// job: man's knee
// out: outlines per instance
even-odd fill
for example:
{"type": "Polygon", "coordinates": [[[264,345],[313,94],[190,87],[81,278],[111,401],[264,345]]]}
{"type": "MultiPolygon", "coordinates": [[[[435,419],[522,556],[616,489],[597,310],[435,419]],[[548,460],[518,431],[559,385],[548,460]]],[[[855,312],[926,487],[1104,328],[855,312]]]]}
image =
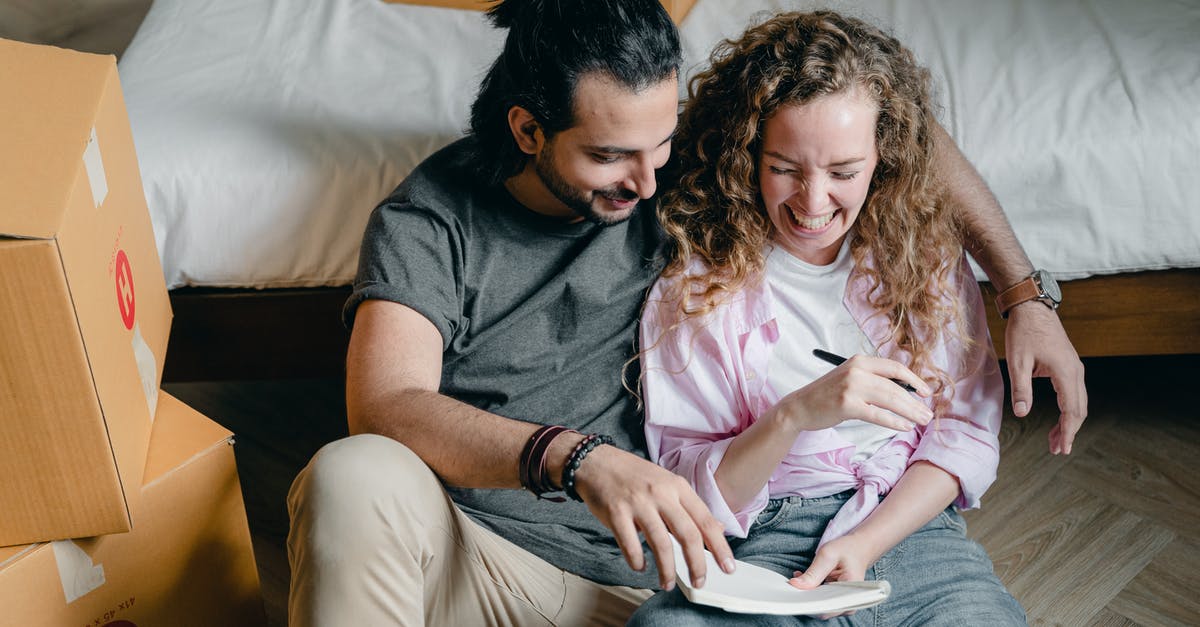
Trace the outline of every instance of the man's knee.
{"type": "Polygon", "coordinates": [[[399,489],[420,488],[422,483],[438,484],[436,478],[420,458],[410,449],[396,440],[380,435],[364,434],[344,438],[327,444],[316,453],[302,474],[308,475],[304,489],[317,490],[332,488],[334,492],[343,491],[352,485],[369,492],[379,491],[390,492],[399,489]]]}
{"type": "Polygon", "coordinates": [[[420,518],[448,505],[444,491],[433,473],[412,450],[391,438],[375,435],[357,435],[328,444],[317,452],[293,483],[288,501],[294,527],[301,518],[315,524],[319,520],[333,523],[344,540],[352,533],[370,534],[370,530],[402,524],[405,519],[420,518]]]}

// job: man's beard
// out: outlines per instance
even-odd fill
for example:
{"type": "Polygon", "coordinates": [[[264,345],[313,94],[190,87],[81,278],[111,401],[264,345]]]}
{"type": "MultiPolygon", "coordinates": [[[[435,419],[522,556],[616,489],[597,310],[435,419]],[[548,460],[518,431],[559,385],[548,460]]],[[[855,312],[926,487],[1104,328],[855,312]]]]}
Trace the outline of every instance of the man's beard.
{"type": "Polygon", "coordinates": [[[635,192],[618,186],[594,191],[588,195],[573,187],[563,179],[553,165],[553,151],[547,146],[535,160],[535,171],[546,188],[572,211],[589,221],[600,226],[614,226],[632,218],[633,212],[618,217],[608,216],[596,210],[593,204],[596,196],[600,196],[620,200],[635,200],[639,197],[635,192]]]}

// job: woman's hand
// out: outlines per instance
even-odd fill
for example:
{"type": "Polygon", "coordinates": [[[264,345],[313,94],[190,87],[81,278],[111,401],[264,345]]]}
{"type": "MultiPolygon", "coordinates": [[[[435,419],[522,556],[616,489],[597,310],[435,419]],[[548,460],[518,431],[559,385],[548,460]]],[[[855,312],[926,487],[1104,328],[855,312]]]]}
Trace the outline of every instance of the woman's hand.
{"type": "Polygon", "coordinates": [[[869,548],[867,543],[860,540],[855,540],[853,535],[846,535],[827,542],[817,552],[808,569],[802,572],[797,570],[789,583],[795,587],[806,590],[815,588],[829,581],[863,581],[866,571],[879,558],[869,548]]]}
{"type": "Polygon", "coordinates": [[[897,384],[893,379],[911,384],[920,396],[929,396],[932,392],[927,384],[908,368],[898,362],[885,358],[856,355],[815,381],[785,396],[772,410],[776,418],[799,430],[817,430],[833,427],[846,420],[857,419],[899,431],[909,431],[916,425],[926,425],[934,415],[927,406],[897,384]]]}
{"type": "Polygon", "coordinates": [[[738,511],[752,501],[790,450],[800,432],[830,428],[848,419],[859,419],[899,431],[909,431],[916,425],[926,425],[934,416],[927,406],[891,379],[910,383],[923,397],[931,394],[929,386],[901,363],[884,358],[856,355],[815,381],[787,395],[759,419],[734,438],[713,476],[728,506],[734,511],[738,511]]]}
{"type": "MultiPolygon", "coordinates": [[[[817,551],[813,561],[805,572],[796,571],[793,578],[788,581],[790,585],[803,590],[809,590],[831,581],[864,581],[866,571],[880,557],[867,548],[867,543],[847,535],[828,542],[817,551]]],[[[839,614],[822,615],[818,618],[827,619],[837,616],[854,614],[853,610],[839,614]]]]}

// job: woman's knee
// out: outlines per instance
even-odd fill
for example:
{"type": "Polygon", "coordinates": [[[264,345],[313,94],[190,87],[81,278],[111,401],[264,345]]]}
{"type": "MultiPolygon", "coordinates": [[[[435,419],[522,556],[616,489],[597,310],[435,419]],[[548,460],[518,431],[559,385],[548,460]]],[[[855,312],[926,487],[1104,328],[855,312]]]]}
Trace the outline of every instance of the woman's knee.
{"type": "Polygon", "coordinates": [[[744,624],[753,617],[749,615],[730,614],[713,607],[693,604],[686,599],[680,590],[677,588],[669,592],[658,592],[644,603],[629,619],[627,626],[644,627],[679,627],[710,624],[744,624]]]}
{"type": "Polygon", "coordinates": [[[963,625],[992,625],[999,627],[1024,626],[1028,624],[1024,610],[1016,600],[1005,592],[987,597],[976,596],[964,602],[959,603],[949,600],[934,604],[918,614],[911,623],[936,627],[957,627],[963,625]]]}

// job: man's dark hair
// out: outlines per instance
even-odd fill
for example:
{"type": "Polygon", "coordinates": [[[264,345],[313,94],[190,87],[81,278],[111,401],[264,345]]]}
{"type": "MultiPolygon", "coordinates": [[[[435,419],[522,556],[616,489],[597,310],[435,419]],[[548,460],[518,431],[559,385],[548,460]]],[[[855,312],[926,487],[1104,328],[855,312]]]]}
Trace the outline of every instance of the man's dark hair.
{"type": "Polygon", "coordinates": [[[679,38],[674,23],[658,0],[504,0],[487,12],[494,26],[509,30],[503,50],[483,80],[471,112],[469,133],[475,140],[476,160],[481,174],[495,185],[520,172],[528,156],[519,149],[508,125],[507,114],[514,105],[528,110],[541,126],[547,138],[574,125],[573,107],[577,81],[585,74],[598,71],[635,92],[676,75],[681,62],[679,38]]]}

